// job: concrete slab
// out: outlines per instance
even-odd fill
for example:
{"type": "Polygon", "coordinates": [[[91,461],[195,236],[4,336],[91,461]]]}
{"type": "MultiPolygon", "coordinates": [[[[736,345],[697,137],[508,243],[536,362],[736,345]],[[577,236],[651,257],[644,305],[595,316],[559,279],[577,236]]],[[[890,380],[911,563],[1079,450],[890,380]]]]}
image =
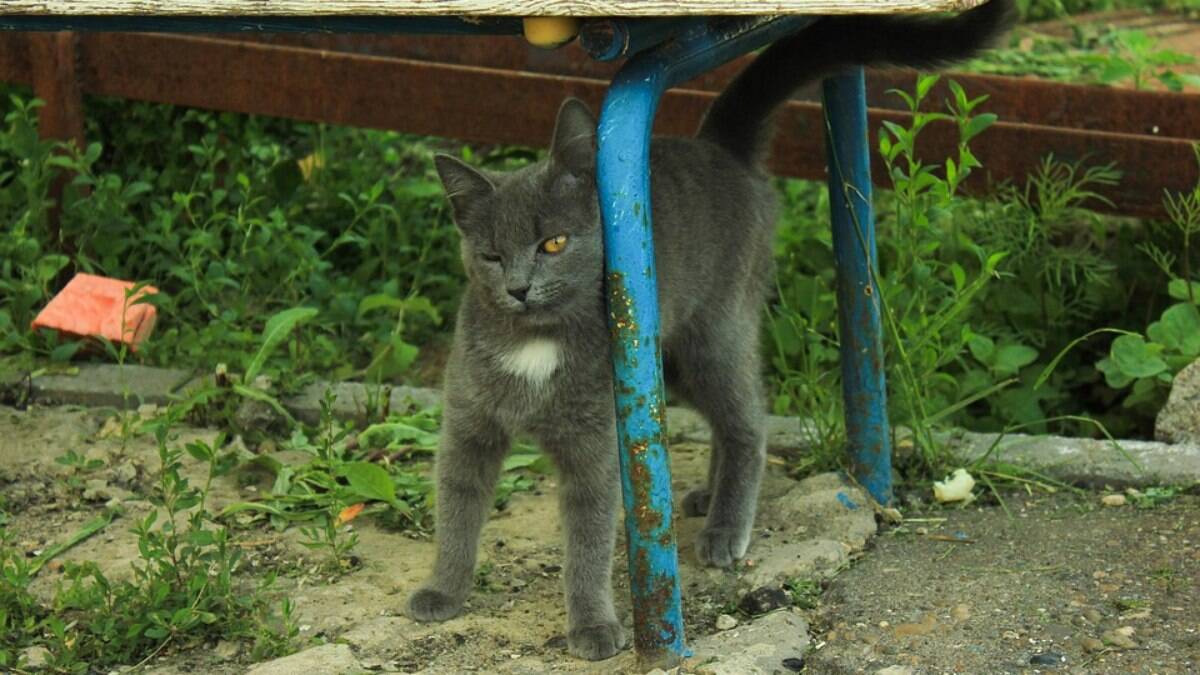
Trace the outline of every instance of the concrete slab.
{"type": "Polygon", "coordinates": [[[683,670],[700,675],[773,675],[777,673],[798,672],[802,667],[804,655],[810,641],[808,624],[800,615],[785,608],[746,624],[701,638],[691,645],[696,654],[685,663],[683,670]]]}
{"type": "Polygon", "coordinates": [[[133,409],[144,403],[163,405],[169,402],[171,394],[180,389],[193,374],[186,370],[158,368],[139,365],[84,364],[79,367],[76,375],[51,374],[33,378],[33,399],[42,405],[66,404],[133,409]]]}
{"type": "Polygon", "coordinates": [[[1189,485],[1200,482],[1200,445],[1121,440],[1116,443],[1106,440],[1012,434],[1006,435],[957,432],[946,437],[952,450],[966,465],[986,455],[993,460],[1012,464],[1036,471],[1065,482],[1082,486],[1118,486],[1189,485]]]}

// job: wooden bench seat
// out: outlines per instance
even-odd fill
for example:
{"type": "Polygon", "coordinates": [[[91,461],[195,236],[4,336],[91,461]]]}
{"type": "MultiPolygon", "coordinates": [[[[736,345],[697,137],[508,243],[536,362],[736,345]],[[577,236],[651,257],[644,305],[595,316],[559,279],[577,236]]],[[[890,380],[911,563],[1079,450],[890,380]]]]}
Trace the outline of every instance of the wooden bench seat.
{"type": "Polygon", "coordinates": [[[984,0],[271,0],[267,2],[260,0],[5,0],[0,15],[90,15],[259,16],[343,16],[364,15],[387,16],[564,16],[587,17],[623,16],[740,15],[889,13],[960,11],[981,4],[984,0]]]}

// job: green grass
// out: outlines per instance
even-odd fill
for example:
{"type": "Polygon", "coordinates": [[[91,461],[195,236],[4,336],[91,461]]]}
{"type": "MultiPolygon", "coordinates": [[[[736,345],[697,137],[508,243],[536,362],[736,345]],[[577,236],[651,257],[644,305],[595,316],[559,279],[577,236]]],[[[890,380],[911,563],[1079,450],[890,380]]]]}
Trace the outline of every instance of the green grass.
{"type": "MultiPolygon", "coordinates": [[[[308,428],[283,413],[278,396],[317,377],[378,383],[435,382],[463,283],[457,240],[431,161],[434,151],[452,152],[492,168],[512,168],[535,160],[539,152],[521,148],[473,148],[445,140],[102,99],[88,101],[88,149],[71,150],[37,138],[36,104],[25,91],[0,88],[0,281],[0,381],[86,359],[166,365],[229,373],[169,408],[158,423],[123,415],[116,426],[123,442],[139,434],[154,434],[160,463],[148,498],[157,511],[135,527],[142,553],[130,580],[112,580],[91,563],[67,565],[62,586],[48,602],[28,590],[45,559],[30,560],[15,546],[0,510],[0,667],[15,667],[22,648],[43,645],[59,672],[130,663],[219,638],[247,643],[256,657],[285,653],[300,646],[292,607],[244,573],[232,539],[240,529],[296,527],[330,579],[355,569],[356,516],[424,537],[431,527],[428,467],[437,442],[438,411],[374,417],[364,430],[336,421],[327,397],[320,425],[308,428]],[[137,355],[107,345],[93,351],[28,328],[32,316],[75,270],[152,283],[159,288],[160,329],[137,355]],[[268,441],[304,459],[285,465],[267,456],[230,452],[220,441],[177,446],[170,429],[180,421],[212,425],[252,442],[268,441]],[[204,507],[212,481],[233,472],[260,495],[214,513],[204,507]],[[280,427],[270,432],[240,427],[234,411],[249,402],[275,411],[280,427]],[[57,233],[50,229],[50,183],[62,170],[72,172],[57,233]],[[204,486],[192,486],[179,471],[185,457],[209,467],[204,486]]],[[[1024,184],[1001,186],[989,199],[964,198],[959,187],[969,173],[984,171],[970,145],[994,120],[985,100],[952,84],[952,101],[926,100],[935,78],[923,77],[898,96],[914,114],[911,125],[886,125],[874,158],[886,168],[893,189],[877,193],[879,259],[891,420],[912,430],[913,451],[897,455],[905,479],[925,481],[950,469],[937,432],[948,427],[1115,437],[1148,436],[1172,374],[1200,354],[1195,235],[1200,231],[1200,191],[1166,197],[1170,220],[1157,222],[1100,216],[1090,210],[1102,188],[1120,180],[1122,167],[1047,160],[1024,184]],[[923,128],[938,120],[957,125],[961,141],[951,157],[928,157],[917,149],[923,128]]],[[[791,465],[797,475],[841,466],[844,440],[833,259],[825,185],[779,178],[782,215],[776,247],[776,291],[764,309],[764,349],[773,410],[809,420],[814,448],[791,465]]],[[[1176,59],[1136,35],[1080,29],[1074,41],[1043,41],[1027,52],[1002,52],[974,66],[992,72],[1039,72],[1074,81],[1191,86],[1167,73],[1176,59]]],[[[501,509],[514,493],[532,489],[547,460],[522,444],[509,459],[495,501],[501,509]]],[[[1117,6],[1106,2],[1023,2],[1030,19],[1117,6]]],[[[69,450],[60,458],[69,488],[81,490],[99,464],[69,450]]],[[[981,479],[1043,485],[1044,478],[1002,465],[980,464],[981,479]]],[[[1144,509],[1170,503],[1179,490],[1160,487],[1134,499],[1144,509]]],[[[787,588],[799,605],[815,603],[820,586],[796,580],[787,588]]],[[[488,570],[481,568],[476,585],[490,587],[488,570]]]]}
{"type": "MultiPolygon", "coordinates": [[[[28,95],[12,88],[0,107],[0,219],[11,225],[0,236],[0,366],[13,376],[80,358],[79,345],[26,329],[33,315],[74,269],[156,284],[161,326],[142,352],[124,359],[210,371],[220,364],[245,376],[240,388],[197,409],[230,423],[230,402],[252,396],[255,375],[268,376],[279,393],[316,378],[435,383],[463,283],[456,238],[431,161],[434,151],[448,151],[497,169],[521,166],[539,153],[519,148],[476,149],[437,139],[103,99],[88,100],[88,148],[72,153],[36,137],[35,108],[28,95]],[[50,181],[62,170],[72,171],[57,236],[48,229],[50,181]]],[[[1122,167],[1047,162],[1025,185],[1004,186],[989,200],[965,199],[958,187],[970,172],[985,171],[970,151],[971,141],[994,121],[986,101],[958,88],[949,104],[924,99],[933,79],[923,78],[901,96],[917,116],[909,127],[887,126],[875,160],[887,166],[893,189],[878,194],[880,272],[892,419],[917,433],[916,474],[938,475],[943,455],[930,432],[941,426],[1096,434],[1079,416],[1093,417],[1118,436],[1145,436],[1182,355],[1145,377],[1159,347],[1186,355],[1193,346],[1154,326],[1192,316],[1195,297],[1177,298],[1194,273],[1195,196],[1173,196],[1174,225],[1098,216],[1086,208],[1099,202],[1095,190],[1119,180],[1122,167]],[[957,124],[963,141],[951,158],[922,156],[916,142],[926,124],[945,119],[957,124]],[[1114,362],[1132,371],[1120,377],[1114,362]]],[[[766,309],[764,342],[773,409],[810,418],[818,452],[805,456],[799,472],[836,466],[843,440],[833,265],[824,185],[779,179],[783,210],[777,246],[777,291],[766,309]]],[[[1134,34],[1086,30],[1065,48],[1050,46],[1070,79],[1161,81],[1172,57],[1134,34]],[[1110,48],[1099,61],[1086,53],[1097,44],[1110,48]]],[[[1023,5],[1027,16],[1105,8],[1113,3],[1030,3],[1023,5]]],[[[1029,53],[1003,52],[992,60],[1027,59],[1029,53]]]]}

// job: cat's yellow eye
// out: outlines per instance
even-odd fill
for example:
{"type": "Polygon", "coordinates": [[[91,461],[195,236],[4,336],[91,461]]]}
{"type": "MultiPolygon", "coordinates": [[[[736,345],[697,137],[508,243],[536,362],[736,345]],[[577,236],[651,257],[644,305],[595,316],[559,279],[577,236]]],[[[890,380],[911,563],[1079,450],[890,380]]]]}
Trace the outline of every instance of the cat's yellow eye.
{"type": "Polygon", "coordinates": [[[567,235],[559,235],[541,242],[540,249],[543,253],[552,254],[557,254],[565,249],[567,242],[567,235]]]}

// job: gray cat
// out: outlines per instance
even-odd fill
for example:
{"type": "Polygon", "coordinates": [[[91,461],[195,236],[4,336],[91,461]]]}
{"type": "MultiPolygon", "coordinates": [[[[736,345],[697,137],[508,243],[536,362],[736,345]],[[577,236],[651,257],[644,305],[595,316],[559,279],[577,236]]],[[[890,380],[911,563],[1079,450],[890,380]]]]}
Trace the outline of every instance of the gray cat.
{"type": "MultiPolygon", "coordinates": [[[[462,256],[468,279],[445,376],[443,438],[436,465],[438,550],[432,577],[408,599],[409,614],[420,621],[442,621],[457,614],[471,589],[481,527],[490,511],[501,464],[515,434],[531,436],[556,465],[566,540],[565,576],[569,652],[585,659],[609,658],[627,643],[611,597],[611,562],[620,500],[613,397],[603,287],[602,235],[594,175],[596,121],[583,103],[568,99],[559,111],[548,159],[507,174],[487,174],[445,155],[435,160],[462,237],[462,256]]],[[[758,325],[771,280],[775,198],[761,162],[771,134],[770,115],[800,84],[853,64],[895,63],[928,66],[968,56],[1000,34],[1012,22],[1012,0],[994,0],[954,18],[849,17],[824,19],[767,49],[715,102],[695,139],[656,138],[651,149],[653,224],[660,289],[661,335],[665,374],[672,391],[700,411],[714,429],[708,486],[684,496],[684,515],[707,517],[694,550],[702,564],[726,568],[744,555],[749,544],[765,457],[764,394],[760,378],[758,325]]]]}

